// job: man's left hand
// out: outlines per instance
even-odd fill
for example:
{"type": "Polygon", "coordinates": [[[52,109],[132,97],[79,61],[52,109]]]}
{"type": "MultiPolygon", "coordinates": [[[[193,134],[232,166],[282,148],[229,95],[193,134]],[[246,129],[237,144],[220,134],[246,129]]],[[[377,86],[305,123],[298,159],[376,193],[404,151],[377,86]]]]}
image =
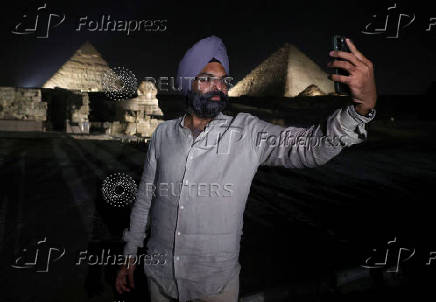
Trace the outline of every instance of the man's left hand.
{"type": "Polygon", "coordinates": [[[348,85],[350,89],[352,99],[355,104],[355,108],[358,113],[362,115],[367,115],[370,110],[374,108],[376,104],[377,96],[374,72],[374,64],[363,55],[347,37],[346,41],[351,53],[340,51],[331,51],[329,56],[343,59],[345,60],[335,60],[327,64],[328,67],[333,68],[342,68],[348,71],[349,75],[347,76],[335,74],[331,74],[329,77],[331,80],[341,82],[348,85]]]}

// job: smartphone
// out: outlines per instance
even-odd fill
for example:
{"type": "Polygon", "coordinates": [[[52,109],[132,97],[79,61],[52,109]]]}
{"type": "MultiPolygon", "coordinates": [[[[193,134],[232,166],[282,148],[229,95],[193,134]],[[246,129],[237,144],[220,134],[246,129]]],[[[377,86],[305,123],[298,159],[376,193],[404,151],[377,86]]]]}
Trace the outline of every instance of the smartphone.
{"type": "MultiPolygon", "coordinates": [[[[338,35],[334,35],[333,40],[333,49],[339,51],[347,52],[351,52],[346,42],[345,37],[346,36],[338,35]]],[[[337,94],[344,95],[350,95],[350,90],[347,84],[335,81],[334,84],[335,91],[337,94]]],[[[349,74],[345,69],[339,68],[334,68],[335,75],[336,74],[348,76],[349,74]]],[[[344,59],[338,58],[334,58],[337,60],[342,60],[344,59]]]]}

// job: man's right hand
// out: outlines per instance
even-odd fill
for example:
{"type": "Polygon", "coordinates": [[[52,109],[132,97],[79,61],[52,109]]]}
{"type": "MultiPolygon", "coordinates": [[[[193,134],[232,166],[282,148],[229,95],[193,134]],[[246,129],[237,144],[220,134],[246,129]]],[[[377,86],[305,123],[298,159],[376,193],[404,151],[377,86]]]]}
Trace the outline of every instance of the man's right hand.
{"type": "Polygon", "coordinates": [[[122,266],[118,273],[116,280],[115,286],[118,293],[121,294],[124,292],[130,292],[131,289],[134,289],[134,272],[136,267],[135,260],[134,258],[129,258],[129,264],[123,265],[122,266]],[[127,278],[128,280],[128,286],[127,283],[127,278]]]}

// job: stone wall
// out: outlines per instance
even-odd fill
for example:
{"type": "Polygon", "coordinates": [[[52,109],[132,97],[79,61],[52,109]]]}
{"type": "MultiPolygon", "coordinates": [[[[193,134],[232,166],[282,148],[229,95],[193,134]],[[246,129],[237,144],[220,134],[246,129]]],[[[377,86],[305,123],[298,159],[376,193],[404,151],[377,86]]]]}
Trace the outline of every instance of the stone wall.
{"type": "Polygon", "coordinates": [[[41,89],[26,88],[0,87],[0,119],[5,120],[14,120],[41,121],[46,121],[47,107],[47,103],[41,100],[41,89]]]}

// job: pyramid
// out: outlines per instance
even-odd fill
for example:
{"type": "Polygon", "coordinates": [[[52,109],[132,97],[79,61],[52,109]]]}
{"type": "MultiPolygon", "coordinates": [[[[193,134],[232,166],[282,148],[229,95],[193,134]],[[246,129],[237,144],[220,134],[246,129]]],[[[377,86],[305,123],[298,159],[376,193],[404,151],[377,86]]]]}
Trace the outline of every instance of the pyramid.
{"type": "Polygon", "coordinates": [[[53,88],[58,87],[68,89],[75,89],[83,91],[103,91],[102,82],[102,78],[104,73],[110,70],[109,66],[92,44],[86,41],[74,54],[43,86],[43,88],[53,88]]]}
{"type": "Polygon", "coordinates": [[[328,74],[321,69],[318,65],[293,45],[286,43],[286,44],[255,68],[246,76],[233,87],[229,91],[229,96],[240,96],[244,95],[253,96],[279,96],[292,97],[296,96],[311,85],[315,85],[322,91],[326,93],[334,92],[334,83],[327,78],[328,74]]]}

